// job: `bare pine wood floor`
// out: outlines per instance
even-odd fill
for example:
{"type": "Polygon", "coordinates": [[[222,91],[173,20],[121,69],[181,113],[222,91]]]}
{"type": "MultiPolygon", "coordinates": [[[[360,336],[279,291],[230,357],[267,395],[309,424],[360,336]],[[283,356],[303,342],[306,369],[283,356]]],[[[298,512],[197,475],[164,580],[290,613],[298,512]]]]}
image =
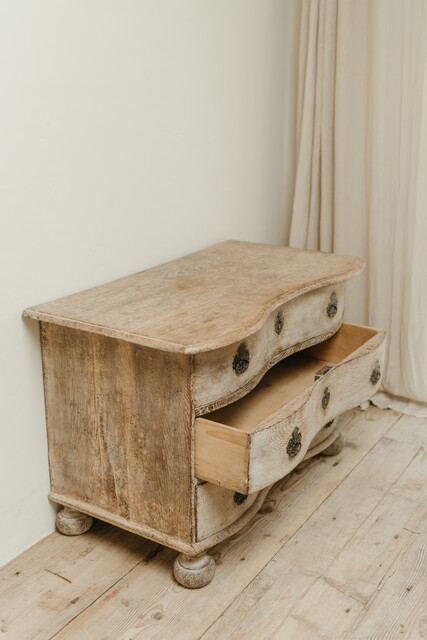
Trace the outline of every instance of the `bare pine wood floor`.
{"type": "Polygon", "coordinates": [[[427,638],[427,419],[412,418],[371,407],[366,411],[355,410],[345,414],[342,425],[347,447],[337,458],[316,457],[304,464],[272,489],[260,512],[249,526],[213,550],[218,569],[214,581],[204,589],[192,591],[180,587],[170,576],[175,552],[98,521],[89,533],[73,539],[53,533],[0,570],[0,640],[199,640],[326,640],[411,640],[427,638]]]}

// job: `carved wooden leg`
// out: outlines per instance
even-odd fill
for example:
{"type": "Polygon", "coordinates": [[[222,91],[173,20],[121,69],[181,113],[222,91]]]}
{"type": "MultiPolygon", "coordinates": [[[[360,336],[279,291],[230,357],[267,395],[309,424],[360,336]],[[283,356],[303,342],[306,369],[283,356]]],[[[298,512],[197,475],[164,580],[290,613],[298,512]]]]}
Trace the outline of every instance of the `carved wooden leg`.
{"type": "Polygon", "coordinates": [[[344,440],[341,434],[342,433],[338,433],[336,439],[325,449],[320,453],[323,455],[330,456],[334,456],[338,454],[343,450],[344,446],[344,440]]]}
{"type": "Polygon", "coordinates": [[[94,522],[92,517],[64,506],[57,514],[56,519],[56,526],[59,532],[66,535],[79,535],[88,531],[94,522]]]}
{"type": "Polygon", "coordinates": [[[199,588],[205,586],[211,582],[215,573],[215,562],[211,555],[205,554],[195,557],[190,557],[184,554],[180,554],[176,559],[174,563],[173,572],[176,579],[182,586],[189,588],[199,588]]]}

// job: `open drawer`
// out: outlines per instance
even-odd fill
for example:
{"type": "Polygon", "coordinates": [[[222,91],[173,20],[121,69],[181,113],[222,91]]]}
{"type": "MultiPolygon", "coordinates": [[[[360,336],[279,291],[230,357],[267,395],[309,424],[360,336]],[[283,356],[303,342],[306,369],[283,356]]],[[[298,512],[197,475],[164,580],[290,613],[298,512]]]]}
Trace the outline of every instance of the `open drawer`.
{"type": "Polygon", "coordinates": [[[369,399],[379,388],[384,352],[384,332],[363,326],[343,324],[339,331],[327,341],[288,357],[273,367],[253,390],[241,399],[195,420],[195,473],[198,478],[244,494],[249,494],[267,487],[286,475],[302,460],[317,432],[340,414],[369,399]]]}

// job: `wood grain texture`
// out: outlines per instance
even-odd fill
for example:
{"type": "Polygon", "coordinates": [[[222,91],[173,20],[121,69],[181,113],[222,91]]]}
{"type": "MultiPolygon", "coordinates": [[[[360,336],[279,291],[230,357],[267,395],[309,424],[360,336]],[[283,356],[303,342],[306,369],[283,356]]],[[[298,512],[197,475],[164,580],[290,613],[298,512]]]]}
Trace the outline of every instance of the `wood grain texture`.
{"type": "Polygon", "coordinates": [[[409,538],[398,556],[383,577],[367,609],[363,611],[356,623],[345,638],[361,640],[393,640],[398,637],[413,640],[424,640],[427,635],[427,512],[423,516],[415,525],[415,529],[406,528],[409,538]]]}
{"type": "Polygon", "coordinates": [[[340,420],[339,416],[334,419],[318,432],[311,442],[309,449],[310,450],[320,444],[326,439],[338,428],[340,420]]]}
{"type": "MultiPolygon", "coordinates": [[[[244,396],[274,364],[294,352],[334,335],[343,321],[345,281],[361,272],[364,264],[358,258],[251,243],[230,241],[178,260],[102,286],[27,310],[24,314],[41,321],[41,328],[52,500],[193,555],[242,528],[263,500],[259,492],[243,507],[229,503],[229,494],[204,490],[214,497],[210,518],[194,470],[194,416],[244,396]],[[238,370],[232,364],[242,338],[251,350],[248,370],[238,370]]],[[[229,476],[224,484],[246,494],[250,475],[251,432],[217,424],[212,438],[212,423],[202,423],[205,447],[196,458],[196,466],[214,459],[229,476]]],[[[271,463],[266,455],[263,462],[265,468],[271,463]]],[[[270,481],[258,490],[268,488],[270,481]]]]}
{"type": "MultiPolygon", "coordinates": [[[[402,596],[406,601],[402,608],[405,612],[404,622],[411,620],[412,625],[406,624],[401,627],[399,617],[392,614],[393,600],[389,599],[389,607],[385,606],[381,590],[403,546],[406,550],[410,543],[406,529],[418,524],[425,511],[426,505],[423,499],[420,481],[425,482],[427,478],[427,468],[425,464],[425,453],[421,457],[413,446],[410,459],[410,444],[400,448],[391,440],[384,440],[385,449],[394,460],[397,467],[394,472],[401,473],[362,524],[355,523],[361,500],[359,491],[357,515],[349,513],[347,529],[342,535],[345,545],[340,541],[336,554],[325,571],[321,571],[285,621],[275,639],[288,637],[292,633],[303,639],[319,637],[342,638],[353,633],[356,640],[392,640],[399,637],[412,638],[411,630],[415,625],[422,610],[421,597],[426,591],[426,582],[421,579],[409,582],[414,588],[413,600],[419,602],[412,612],[408,600],[412,599],[409,592],[402,596]],[[377,615],[381,609],[381,615],[376,621],[377,634],[362,633],[363,621],[359,628],[360,621],[368,617],[370,604],[376,599],[378,606],[383,600],[383,607],[377,607],[377,615]],[[331,586],[336,593],[345,596],[348,602],[347,606],[337,605],[330,615],[322,618],[320,612],[329,608],[329,594],[331,586]]],[[[372,500],[376,493],[363,481],[363,497],[368,496],[372,500]]],[[[386,487],[388,478],[381,477],[381,486],[386,487]]],[[[404,560],[400,559],[399,566],[409,569],[404,560]]],[[[340,517],[341,528],[347,523],[340,517]]]]}
{"type": "MultiPolygon", "coordinates": [[[[249,471],[249,437],[246,432],[203,418],[197,418],[195,422],[195,474],[199,479],[208,481],[231,490],[247,494],[247,482],[249,471]]],[[[269,461],[265,460],[266,466],[269,461]]]]}
{"type": "MultiPolygon", "coordinates": [[[[205,481],[196,486],[196,499],[195,503],[196,515],[196,541],[211,540],[216,534],[231,526],[238,532],[238,522],[247,511],[251,509],[260,496],[260,492],[251,493],[240,504],[235,498],[235,492],[205,481]]],[[[339,429],[340,418],[336,418],[329,427],[320,430],[304,457],[304,461],[320,453],[336,440],[339,429]]]]}
{"type": "Polygon", "coordinates": [[[336,440],[340,433],[340,416],[333,421],[334,426],[326,428],[321,429],[311,443],[309,448],[304,456],[304,460],[310,459],[312,457],[324,451],[332,445],[336,440]],[[318,440],[317,436],[321,436],[318,440]]]}
{"type": "MultiPolygon", "coordinates": [[[[377,595],[377,588],[382,586],[382,580],[401,547],[402,540],[394,537],[416,519],[427,506],[425,493],[419,481],[422,470],[416,447],[383,438],[290,539],[286,541],[274,558],[208,631],[202,638],[212,640],[226,636],[230,640],[263,640],[291,638],[341,640],[344,636],[358,640],[365,637],[355,632],[354,636],[349,632],[373,594],[377,595]],[[388,526],[392,519],[387,520],[382,533],[381,521],[395,494],[406,493],[405,508],[396,520],[394,528],[388,526]],[[363,584],[368,566],[368,580],[371,584],[371,592],[360,593],[358,583],[363,584]],[[340,579],[336,580],[328,571],[340,565],[340,579]],[[356,535],[359,544],[352,544],[356,535]],[[410,498],[411,487],[416,493],[410,498]],[[329,609],[335,601],[334,611],[329,609]],[[375,558],[375,547],[379,551],[375,558]],[[375,535],[370,538],[369,531],[375,535]]],[[[371,409],[367,419],[360,418],[352,424],[365,425],[365,434],[374,426],[373,417],[380,415],[371,409]]],[[[344,423],[343,428],[347,444],[350,439],[344,423]]],[[[346,459],[341,456],[338,470],[346,459]]],[[[397,514],[401,502],[392,513],[397,514]]],[[[352,446],[347,453],[355,454],[352,446]]]]}
{"type": "Polygon", "coordinates": [[[370,338],[374,338],[378,333],[382,333],[377,329],[369,327],[347,323],[344,323],[339,332],[326,341],[315,345],[307,349],[307,355],[316,359],[329,362],[336,364],[347,358],[353,353],[367,343],[370,338]]]}
{"type": "Polygon", "coordinates": [[[183,536],[169,535],[156,528],[134,522],[128,518],[124,518],[110,511],[98,507],[89,502],[83,502],[51,491],[48,496],[55,502],[86,513],[94,517],[151,540],[179,551],[189,556],[196,556],[209,550],[214,546],[244,528],[261,508],[268,491],[268,487],[254,496],[246,509],[236,513],[237,517],[223,528],[212,533],[206,538],[195,540],[196,531],[192,537],[193,542],[188,542],[183,536]]]}
{"type": "MultiPolygon", "coordinates": [[[[334,460],[318,458],[303,464],[272,489],[262,510],[248,527],[213,550],[218,572],[212,584],[197,593],[183,589],[171,580],[170,573],[176,553],[99,522],[86,536],[71,538],[53,534],[0,570],[0,636],[8,640],[99,640],[219,640],[270,639],[287,624],[297,625],[297,631],[337,640],[363,640],[370,637],[394,638],[390,632],[397,622],[398,638],[425,638],[424,591],[427,581],[420,554],[414,547],[426,530],[418,515],[426,508],[425,469],[418,444],[392,442],[388,436],[400,426],[403,434],[405,418],[372,406],[365,412],[354,410],[344,415],[340,426],[346,439],[346,453],[334,460]],[[373,593],[365,605],[371,587],[373,593]]],[[[416,421],[421,437],[427,421],[416,421]]]]}
{"type": "Polygon", "coordinates": [[[128,572],[140,563],[147,564],[159,548],[155,543],[98,521],[91,530],[83,536],[69,537],[55,532],[31,548],[0,570],[0,637],[4,640],[48,640],[100,597],[128,572]]]}
{"type": "Polygon", "coordinates": [[[49,499],[56,503],[85,513],[92,517],[116,526],[131,533],[133,533],[181,552],[191,555],[195,555],[200,551],[205,550],[206,545],[199,549],[185,536],[179,537],[175,534],[168,534],[156,527],[134,521],[127,517],[123,517],[109,509],[102,508],[89,501],[82,501],[67,494],[54,491],[49,491],[49,499]]]}
{"type": "Polygon", "coordinates": [[[275,308],[306,292],[347,280],[359,274],[364,268],[363,262],[358,258],[270,245],[233,241],[228,241],[177,260],[89,290],[27,309],[24,315],[42,321],[96,333],[171,352],[196,353],[214,349],[235,343],[258,331],[275,308]]]}
{"type": "Polygon", "coordinates": [[[427,628],[426,516],[427,504],[424,433],[427,423],[426,419],[413,419],[371,407],[365,412],[354,410],[344,415],[340,426],[347,442],[346,452],[334,460],[317,458],[300,466],[272,489],[262,510],[248,527],[213,550],[218,572],[212,584],[197,593],[182,588],[170,579],[175,553],[103,523],[96,523],[90,532],[76,539],[52,534],[0,570],[0,636],[6,640],[213,640],[327,639],[332,640],[425,640],[427,628]]]}
{"type": "Polygon", "coordinates": [[[270,370],[253,391],[240,400],[221,409],[204,416],[204,420],[211,420],[228,426],[246,433],[250,433],[258,429],[259,425],[277,411],[285,408],[288,403],[293,401],[301,394],[305,395],[306,391],[314,386],[316,373],[329,362],[323,361],[306,356],[305,351],[290,357],[280,363],[270,370]]]}
{"type": "Polygon", "coordinates": [[[332,286],[322,288],[302,295],[277,308],[268,316],[260,329],[255,333],[245,338],[244,343],[250,355],[249,365],[246,371],[237,376],[232,364],[241,343],[237,342],[223,348],[194,355],[194,370],[193,393],[196,415],[200,415],[233,402],[247,393],[256,385],[269,368],[289,355],[328,339],[337,332],[342,323],[344,309],[345,283],[339,283],[332,286]],[[336,294],[337,304],[337,312],[331,318],[326,311],[332,294],[336,294]],[[276,330],[278,314],[283,326],[279,334],[276,330]]]}
{"type": "MultiPolygon", "coordinates": [[[[186,355],[168,354],[100,336],[43,323],[42,331],[52,486],[51,499],[172,547],[190,555],[198,553],[239,530],[254,512],[252,499],[244,508],[230,508],[227,502],[218,501],[210,518],[195,507],[195,488],[192,482],[191,434],[190,361],[186,355]],[[175,487],[176,478],[184,479],[175,487]]],[[[245,431],[219,425],[207,449],[209,456],[232,476],[225,483],[236,486],[236,476],[248,478],[249,437],[245,431]],[[227,441],[228,453],[216,446],[227,441]]],[[[322,363],[313,359],[310,382],[322,363]]],[[[212,422],[207,422],[205,436],[209,441],[212,422]]],[[[291,384],[287,392],[292,398],[298,391],[291,384]]],[[[271,462],[265,456],[264,465],[267,469],[271,462]]],[[[285,401],[281,390],[278,405],[285,401]]]]}
{"type": "MultiPolygon", "coordinates": [[[[331,584],[324,584],[316,583],[310,591],[310,601],[303,597],[295,605],[294,611],[268,640],[321,640],[335,640],[342,637],[362,609],[362,605],[350,596],[341,592],[331,584]],[[341,615],[344,611],[348,612],[346,616],[341,615]]],[[[243,637],[247,638],[249,634],[245,633],[243,637]]],[[[265,639],[265,635],[261,636],[265,639]]]]}
{"type": "MultiPolygon", "coordinates": [[[[388,576],[390,570],[395,564],[402,551],[410,546],[416,532],[423,531],[422,521],[426,517],[427,452],[412,445],[399,446],[396,442],[387,438],[384,443],[390,451],[398,451],[403,458],[403,453],[413,448],[413,456],[392,488],[384,497],[379,505],[369,516],[340,553],[328,567],[324,574],[324,579],[336,585],[341,590],[351,592],[356,599],[369,605],[373,594],[378,595],[376,591],[383,578],[388,576]],[[357,552],[363,548],[363,555],[357,552]],[[353,562],[357,556],[359,561],[353,562]]],[[[423,532],[427,535],[427,527],[423,532]]]]}
{"type": "Polygon", "coordinates": [[[254,493],[247,497],[244,502],[239,503],[234,499],[235,493],[229,490],[210,483],[201,483],[196,488],[196,537],[197,541],[201,541],[217,533],[238,520],[238,518],[250,508],[257,498],[260,493],[254,493]]]}
{"type": "Polygon", "coordinates": [[[356,327],[344,325],[332,340],[334,345],[323,349],[329,348],[329,358],[334,367],[320,379],[313,382],[315,373],[324,366],[325,361],[315,359],[313,350],[309,350],[312,357],[307,358],[304,352],[291,357],[280,363],[265,376],[261,384],[252,392],[234,404],[195,420],[195,471],[198,478],[243,493],[252,493],[272,484],[290,472],[304,457],[315,436],[324,425],[340,414],[372,396],[380,383],[372,384],[370,377],[376,362],[382,363],[384,358],[384,334],[371,328],[357,327],[358,341],[350,342],[345,350],[348,331],[356,332],[356,327]],[[300,451],[293,458],[288,455],[287,446],[296,428],[301,435],[302,439],[300,451]],[[326,388],[330,395],[329,403],[323,409],[322,402],[326,388]],[[235,443],[236,437],[240,437],[239,448],[235,443]],[[234,462],[222,464],[223,460],[234,462]]]}
{"type": "Polygon", "coordinates": [[[427,451],[427,422],[426,418],[409,416],[405,416],[405,419],[398,422],[396,424],[390,432],[388,437],[395,439],[398,441],[411,443],[424,447],[427,451]]]}
{"type": "Polygon", "coordinates": [[[193,484],[191,462],[192,447],[191,370],[188,357],[180,354],[170,354],[99,335],[42,322],[41,331],[52,495],[57,494],[70,500],[70,506],[80,510],[76,503],[88,503],[126,520],[151,527],[169,536],[176,536],[185,541],[191,542],[194,527],[192,509],[193,484]]]}
{"type": "MultiPolygon", "coordinates": [[[[367,453],[398,418],[391,413],[371,408],[368,416],[357,411],[350,413],[343,421],[342,427],[348,445],[346,456],[341,455],[339,465],[336,460],[317,458],[305,464],[303,468],[293,473],[275,487],[261,511],[247,528],[212,551],[217,565],[215,580],[205,588],[197,592],[186,590],[171,581],[170,572],[176,554],[165,549],[150,564],[136,567],[56,636],[55,640],[92,640],[98,638],[105,640],[198,640],[229,607],[246,586],[253,585],[254,592],[258,574],[272,559],[283,545],[297,533],[340,484],[365,457],[367,453]]],[[[215,639],[232,637],[250,611],[250,606],[246,610],[236,608],[224,632],[211,635],[215,639]]],[[[311,554],[300,545],[295,548],[303,568],[300,574],[308,576],[311,554]]],[[[286,601],[287,594],[292,594],[292,576],[290,576],[277,600],[279,611],[286,601]]],[[[269,616],[258,610],[256,632],[250,637],[262,638],[262,629],[269,616]]],[[[280,575],[286,580],[288,567],[284,564],[280,566],[280,575]]],[[[333,512],[330,516],[332,531],[338,531],[333,512]]],[[[368,475],[368,482],[374,481],[375,475],[368,475]]],[[[344,501],[354,506],[348,498],[343,497],[344,501]]]]}

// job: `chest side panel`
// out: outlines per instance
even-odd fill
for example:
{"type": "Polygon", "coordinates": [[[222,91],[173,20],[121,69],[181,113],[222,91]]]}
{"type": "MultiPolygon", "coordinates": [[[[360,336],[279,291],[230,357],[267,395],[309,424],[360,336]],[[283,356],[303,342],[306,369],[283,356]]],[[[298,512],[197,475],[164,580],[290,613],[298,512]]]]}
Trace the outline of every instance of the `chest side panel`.
{"type": "Polygon", "coordinates": [[[67,497],[91,504],[139,525],[146,525],[166,534],[190,541],[192,533],[191,514],[192,479],[191,468],[191,363],[188,356],[168,353],[99,335],[59,326],[42,323],[41,330],[51,483],[52,491],[67,497]]]}

